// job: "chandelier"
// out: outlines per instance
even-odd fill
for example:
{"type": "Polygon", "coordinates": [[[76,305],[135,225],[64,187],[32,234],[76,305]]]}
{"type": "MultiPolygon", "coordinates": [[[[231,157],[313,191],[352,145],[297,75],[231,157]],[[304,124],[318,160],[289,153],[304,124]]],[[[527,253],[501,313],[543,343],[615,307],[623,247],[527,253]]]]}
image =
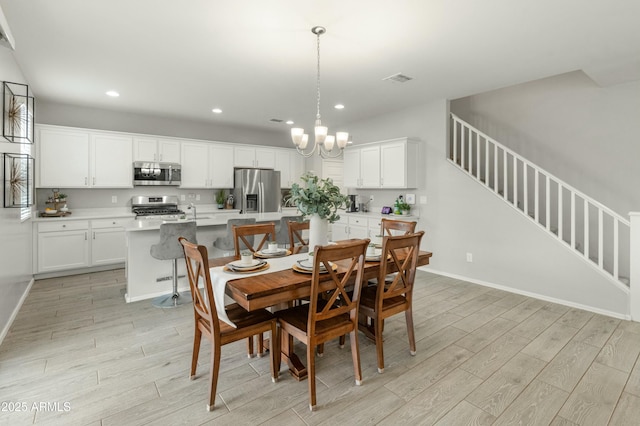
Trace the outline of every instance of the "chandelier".
{"type": "Polygon", "coordinates": [[[321,123],[320,106],[320,36],[326,32],[325,28],[321,26],[315,26],[310,31],[317,36],[317,111],[315,123],[314,134],[315,138],[313,148],[310,152],[304,152],[308,144],[309,135],[305,133],[303,128],[291,128],[291,134],[292,140],[296,147],[297,152],[305,157],[310,157],[317,151],[318,155],[324,158],[334,158],[341,155],[348,142],[349,132],[338,132],[334,135],[328,135],[328,128],[321,123]],[[339,150],[333,150],[336,143],[339,150]]]}

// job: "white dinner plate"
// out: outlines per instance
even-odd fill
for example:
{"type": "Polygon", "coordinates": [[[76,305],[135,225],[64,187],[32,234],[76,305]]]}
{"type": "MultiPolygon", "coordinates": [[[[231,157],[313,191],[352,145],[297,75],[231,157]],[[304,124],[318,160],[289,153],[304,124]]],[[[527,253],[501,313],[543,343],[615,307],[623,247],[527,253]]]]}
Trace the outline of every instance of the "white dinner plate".
{"type": "Polygon", "coordinates": [[[281,254],[287,251],[287,250],[283,248],[279,248],[274,250],[267,249],[261,250],[262,255],[263,254],[270,255],[274,255],[281,254]]]}
{"type": "Polygon", "coordinates": [[[265,261],[257,259],[252,259],[252,262],[249,264],[245,264],[240,260],[234,261],[227,264],[227,266],[231,269],[241,270],[252,269],[259,267],[261,264],[265,263],[265,261]]]}

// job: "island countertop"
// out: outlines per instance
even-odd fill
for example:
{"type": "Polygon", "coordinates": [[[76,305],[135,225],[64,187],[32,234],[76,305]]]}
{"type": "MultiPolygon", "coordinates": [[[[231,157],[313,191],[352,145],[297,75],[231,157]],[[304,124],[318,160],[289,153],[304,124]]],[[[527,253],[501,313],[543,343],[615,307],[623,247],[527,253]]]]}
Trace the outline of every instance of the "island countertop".
{"type": "MultiPolygon", "coordinates": [[[[198,227],[215,226],[226,225],[229,219],[244,218],[255,218],[257,222],[268,222],[270,221],[279,222],[282,216],[288,216],[280,212],[262,213],[250,213],[244,214],[236,213],[203,213],[197,215],[196,223],[198,227]]],[[[193,221],[192,215],[187,215],[187,219],[182,219],[170,221],[156,220],[152,219],[138,220],[132,222],[131,225],[125,228],[125,232],[132,232],[154,230],[159,230],[161,223],[171,223],[193,221]]]]}

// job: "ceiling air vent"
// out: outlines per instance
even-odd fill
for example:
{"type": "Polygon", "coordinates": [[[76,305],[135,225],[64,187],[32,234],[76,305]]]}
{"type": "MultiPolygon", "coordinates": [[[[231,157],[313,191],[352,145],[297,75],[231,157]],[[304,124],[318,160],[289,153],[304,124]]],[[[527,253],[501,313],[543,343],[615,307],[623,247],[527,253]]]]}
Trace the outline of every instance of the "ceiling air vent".
{"type": "Polygon", "coordinates": [[[270,122],[277,123],[281,123],[285,120],[274,118],[273,118],[269,120],[270,122]]]}
{"type": "Polygon", "coordinates": [[[395,74],[382,79],[384,80],[382,81],[390,81],[395,82],[404,83],[413,79],[413,78],[408,76],[401,73],[397,73],[395,74]]]}

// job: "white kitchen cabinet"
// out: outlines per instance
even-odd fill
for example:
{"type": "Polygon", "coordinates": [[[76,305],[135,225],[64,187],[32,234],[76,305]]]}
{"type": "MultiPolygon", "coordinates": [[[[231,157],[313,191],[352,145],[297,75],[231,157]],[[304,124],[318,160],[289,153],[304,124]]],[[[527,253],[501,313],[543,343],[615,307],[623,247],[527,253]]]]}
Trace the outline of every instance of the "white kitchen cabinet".
{"type": "Polygon", "coordinates": [[[350,216],[348,219],[349,225],[348,229],[349,233],[349,238],[362,239],[369,238],[368,225],[368,220],[366,217],[350,216]]]}
{"type": "Polygon", "coordinates": [[[183,142],[181,151],[182,163],[182,188],[231,188],[233,185],[233,158],[234,154],[233,149],[230,145],[206,143],[207,142],[183,142]]]}
{"type": "Polygon", "coordinates": [[[234,154],[233,147],[229,145],[215,144],[210,147],[209,153],[210,157],[210,181],[211,187],[219,189],[229,188],[233,188],[234,183],[234,171],[233,162],[234,154]]]}
{"type": "Polygon", "coordinates": [[[38,149],[39,179],[38,186],[48,188],[87,188],[91,187],[114,188],[132,188],[132,136],[113,133],[92,132],[80,129],[52,127],[39,127],[37,145],[38,149]]]}
{"type": "Polygon", "coordinates": [[[133,161],[165,162],[176,163],[180,163],[181,146],[179,140],[163,139],[148,137],[135,137],[133,143],[134,143],[133,148],[133,161]]]}
{"type": "Polygon", "coordinates": [[[405,138],[393,141],[389,141],[380,145],[380,160],[381,179],[380,186],[383,188],[413,188],[417,187],[418,158],[419,146],[417,142],[405,138]]]}
{"type": "Polygon", "coordinates": [[[304,158],[294,150],[289,149],[275,150],[275,162],[274,169],[281,172],[281,188],[290,188],[293,183],[301,183],[300,177],[304,172],[304,158]]]}
{"type": "Polygon", "coordinates": [[[293,183],[301,184],[302,182],[300,178],[305,172],[305,158],[298,154],[296,150],[290,150],[290,165],[291,169],[290,174],[290,183],[289,188],[293,183]]]}
{"type": "Polygon", "coordinates": [[[360,187],[367,188],[374,188],[380,186],[381,177],[380,174],[380,148],[377,144],[372,146],[368,146],[360,148],[360,154],[361,158],[360,163],[361,164],[360,171],[360,187]]]}
{"type": "Polygon", "coordinates": [[[274,149],[268,148],[263,148],[251,146],[236,146],[234,149],[234,167],[261,168],[274,169],[276,164],[276,154],[274,149]]]}
{"type": "Polygon", "coordinates": [[[90,155],[91,161],[90,171],[92,176],[90,186],[96,188],[129,188],[133,187],[132,179],[133,167],[132,162],[132,137],[125,135],[107,134],[93,133],[91,137],[90,155]]]}
{"type": "Polygon", "coordinates": [[[85,131],[53,127],[51,128],[37,128],[37,145],[38,153],[36,159],[39,165],[39,171],[36,175],[39,187],[68,188],[89,187],[89,132],[85,131]]]}
{"type": "Polygon", "coordinates": [[[63,222],[58,221],[47,223],[38,223],[37,250],[37,257],[38,272],[40,273],[87,267],[90,265],[89,252],[89,221],[67,221],[63,222]]]}
{"type": "Polygon", "coordinates": [[[344,150],[344,186],[348,188],[417,188],[417,180],[419,147],[418,142],[407,138],[400,138],[392,140],[362,145],[357,148],[344,150]]]}
{"type": "Polygon", "coordinates": [[[339,220],[335,222],[331,225],[331,239],[334,241],[338,241],[345,240],[349,238],[349,223],[348,219],[345,215],[341,215],[339,220]]]}
{"type": "Polygon", "coordinates": [[[360,149],[356,148],[351,148],[343,150],[343,185],[347,188],[356,188],[360,187],[360,170],[361,166],[360,157],[360,149]]]}
{"type": "Polygon", "coordinates": [[[103,219],[91,221],[91,232],[92,236],[91,243],[91,266],[105,265],[125,262],[126,256],[126,240],[124,226],[131,219],[120,219],[103,219]]]}

